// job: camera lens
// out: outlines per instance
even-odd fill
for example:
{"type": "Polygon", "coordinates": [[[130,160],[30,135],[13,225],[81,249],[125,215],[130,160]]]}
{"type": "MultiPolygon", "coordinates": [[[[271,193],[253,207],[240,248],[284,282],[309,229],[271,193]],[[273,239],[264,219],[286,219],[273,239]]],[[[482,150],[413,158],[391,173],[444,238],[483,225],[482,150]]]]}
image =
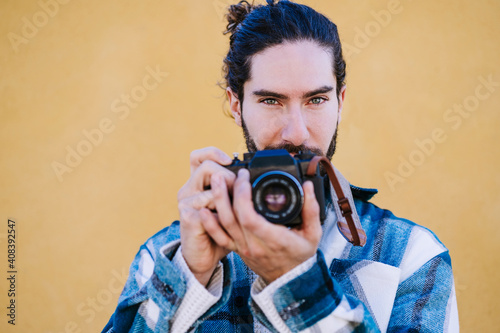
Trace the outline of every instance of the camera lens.
{"type": "Polygon", "coordinates": [[[280,185],[273,186],[269,186],[263,191],[263,195],[265,207],[269,210],[273,212],[278,212],[282,210],[288,205],[290,201],[290,197],[284,187],[280,185]]]}
{"type": "Polygon", "coordinates": [[[296,178],[286,172],[278,171],[271,171],[263,174],[254,181],[252,185],[253,189],[253,194],[254,206],[257,212],[262,215],[270,222],[287,225],[294,221],[301,211],[303,203],[303,193],[301,185],[296,178]]]}

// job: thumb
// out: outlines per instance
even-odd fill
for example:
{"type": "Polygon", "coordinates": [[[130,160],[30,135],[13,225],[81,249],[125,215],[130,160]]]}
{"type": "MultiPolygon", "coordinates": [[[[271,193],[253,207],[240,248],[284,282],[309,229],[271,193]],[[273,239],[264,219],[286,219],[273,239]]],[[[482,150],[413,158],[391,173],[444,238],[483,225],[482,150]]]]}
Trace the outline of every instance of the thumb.
{"type": "Polygon", "coordinates": [[[313,240],[319,242],[322,233],[320,219],[319,205],[316,199],[313,183],[310,181],[306,181],[303,185],[305,199],[301,215],[302,219],[302,225],[301,229],[307,239],[313,240]]]}

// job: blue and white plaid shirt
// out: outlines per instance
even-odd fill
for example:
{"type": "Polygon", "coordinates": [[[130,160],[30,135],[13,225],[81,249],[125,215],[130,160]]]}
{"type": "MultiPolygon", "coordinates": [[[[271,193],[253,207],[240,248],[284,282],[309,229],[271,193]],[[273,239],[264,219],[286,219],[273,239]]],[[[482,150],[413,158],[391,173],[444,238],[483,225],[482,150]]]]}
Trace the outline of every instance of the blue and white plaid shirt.
{"type": "MultiPolygon", "coordinates": [[[[341,184],[350,201],[356,208],[355,218],[359,220],[367,235],[367,244],[363,247],[354,247],[343,238],[336,226],[337,216],[341,216],[337,206],[332,204],[336,199],[335,192],[331,191],[332,198],[329,203],[327,218],[323,226],[323,234],[316,257],[310,260],[306,270],[278,285],[264,287],[273,289],[270,308],[261,308],[252,296],[259,280],[236,253],[231,253],[222,260],[221,277],[221,292],[209,309],[198,318],[192,318],[189,331],[202,332],[370,332],[458,332],[458,316],[450,256],[446,248],[431,231],[412,222],[395,216],[390,211],[379,208],[368,201],[377,191],[349,186],[348,182],[337,172],[341,184]],[[282,325],[277,327],[270,322],[282,325]]],[[[102,332],[169,332],[177,317],[176,313],[187,291],[186,276],[172,262],[179,245],[179,222],[178,220],[149,239],[140,249],[131,266],[129,276],[115,312],[102,332]]]]}

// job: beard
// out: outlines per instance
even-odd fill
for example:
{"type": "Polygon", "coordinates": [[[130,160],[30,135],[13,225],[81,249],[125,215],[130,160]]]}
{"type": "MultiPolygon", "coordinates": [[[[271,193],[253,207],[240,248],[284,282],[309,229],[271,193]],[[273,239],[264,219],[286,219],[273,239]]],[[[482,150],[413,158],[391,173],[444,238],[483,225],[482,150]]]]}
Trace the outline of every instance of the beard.
{"type": "MultiPolygon", "coordinates": [[[[290,143],[281,143],[267,146],[262,150],[281,149],[285,149],[290,153],[294,153],[296,154],[300,152],[309,151],[317,155],[324,156],[331,160],[336,150],[337,137],[338,129],[338,120],[336,126],[336,127],[328,148],[326,153],[317,147],[309,147],[305,145],[301,145],[297,146],[290,143]]],[[[251,136],[245,123],[244,118],[242,113],[241,119],[244,137],[246,142],[246,145],[249,152],[255,152],[259,150],[257,147],[255,142],[251,136]]]]}

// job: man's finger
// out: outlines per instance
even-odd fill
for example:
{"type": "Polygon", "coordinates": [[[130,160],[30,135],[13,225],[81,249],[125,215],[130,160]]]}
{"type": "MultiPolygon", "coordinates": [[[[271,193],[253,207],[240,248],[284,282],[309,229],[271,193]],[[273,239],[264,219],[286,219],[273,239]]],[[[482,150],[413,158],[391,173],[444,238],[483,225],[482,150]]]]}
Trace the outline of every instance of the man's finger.
{"type": "Polygon", "coordinates": [[[227,165],[231,163],[232,159],[220,149],[212,147],[205,148],[193,151],[190,155],[191,174],[205,161],[210,160],[222,165],[227,165]]]}
{"type": "Polygon", "coordinates": [[[189,197],[184,198],[178,203],[178,207],[179,211],[186,209],[193,209],[198,210],[202,208],[214,209],[215,207],[213,201],[213,194],[211,190],[201,192],[197,193],[189,197]]]}
{"type": "Polygon", "coordinates": [[[200,192],[206,189],[210,185],[211,179],[212,174],[218,173],[221,174],[224,179],[229,186],[233,186],[232,185],[236,177],[234,173],[215,162],[210,160],[207,160],[200,165],[194,172],[188,182],[184,185],[182,190],[187,193],[200,192]]]}
{"type": "Polygon", "coordinates": [[[315,195],[313,183],[311,181],[307,181],[303,184],[304,194],[304,203],[301,214],[302,220],[302,224],[300,230],[306,238],[311,240],[318,241],[321,237],[321,231],[320,214],[319,210],[320,208],[315,195]]]}
{"type": "MultiPolygon", "coordinates": [[[[192,176],[190,181],[192,181],[199,186],[203,183],[203,187],[210,185],[211,180],[211,176],[216,173],[220,174],[228,184],[232,185],[236,177],[236,175],[231,171],[216,163],[212,161],[205,161],[195,172],[192,176]]],[[[204,190],[198,187],[197,190],[204,190]]]]}
{"type": "Polygon", "coordinates": [[[200,210],[201,222],[204,228],[207,233],[212,239],[216,244],[228,250],[233,251],[236,249],[234,241],[231,238],[221,226],[213,214],[207,209],[200,210]]]}
{"type": "Polygon", "coordinates": [[[224,180],[220,174],[214,174],[211,181],[215,207],[217,211],[220,224],[221,224],[228,234],[234,241],[239,249],[245,249],[247,246],[241,227],[236,219],[231,202],[226,184],[224,180]]]}
{"type": "Polygon", "coordinates": [[[249,231],[259,238],[266,239],[276,236],[277,228],[278,226],[266,221],[264,217],[263,217],[255,211],[252,196],[251,186],[249,182],[249,172],[245,169],[239,169],[238,176],[234,183],[233,200],[233,207],[237,218],[244,231],[245,229],[249,231]]]}

